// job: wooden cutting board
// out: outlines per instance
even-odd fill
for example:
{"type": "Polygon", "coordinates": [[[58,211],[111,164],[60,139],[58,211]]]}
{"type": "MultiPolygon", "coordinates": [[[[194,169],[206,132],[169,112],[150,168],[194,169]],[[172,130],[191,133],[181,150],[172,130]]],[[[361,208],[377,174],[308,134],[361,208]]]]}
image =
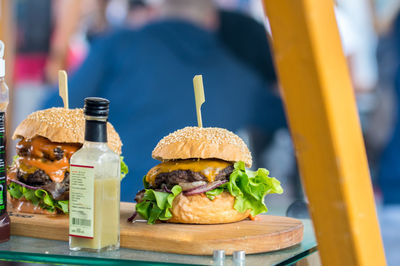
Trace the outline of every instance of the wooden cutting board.
{"type": "MultiPolygon", "coordinates": [[[[292,218],[266,215],[258,215],[259,219],[255,221],[246,220],[241,222],[219,225],[191,225],[162,223],[153,225],[149,225],[143,222],[128,223],[127,218],[132,214],[135,204],[123,202],[121,206],[121,246],[127,248],[183,254],[204,255],[211,255],[213,250],[222,249],[228,254],[232,254],[235,250],[244,250],[247,254],[267,252],[282,249],[300,243],[303,237],[303,225],[301,221],[292,218]]],[[[11,234],[22,236],[68,241],[68,217],[63,215],[55,216],[16,213],[10,210],[11,224],[11,234]]]]}

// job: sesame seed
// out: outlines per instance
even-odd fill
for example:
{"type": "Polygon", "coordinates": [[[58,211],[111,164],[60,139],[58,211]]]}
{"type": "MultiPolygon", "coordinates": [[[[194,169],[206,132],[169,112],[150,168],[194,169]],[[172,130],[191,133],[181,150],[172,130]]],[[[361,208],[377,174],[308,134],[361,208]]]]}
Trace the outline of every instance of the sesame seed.
{"type": "Polygon", "coordinates": [[[207,143],[220,145],[223,144],[229,144],[234,145],[240,148],[244,155],[247,160],[251,161],[251,155],[249,151],[247,146],[241,138],[232,132],[226,129],[214,127],[186,127],[173,132],[161,139],[155,148],[154,147],[153,153],[158,149],[159,149],[163,146],[169,145],[178,142],[184,142],[188,140],[198,140],[203,141],[207,143]]]}
{"type": "MultiPolygon", "coordinates": [[[[54,127],[59,132],[64,132],[53,137],[57,139],[50,139],[51,141],[58,142],[63,142],[63,134],[68,135],[70,140],[79,143],[83,143],[84,139],[85,119],[83,112],[83,109],[75,108],[77,109],[68,109],[55,107],[53,108],[37,111],[29,115],[21,124],[22,125],[30,120],[36,123],[39,122],[40,126],[35,131],[35,135],[31,136],[22,136],[18,135],[20,125],[18,126],[14,134],[13,138],[20,137],[32,138],[37,135],[49,138],[46,131],[41,130],[42,125],[46,128],[48,126],[54,127]]],[[[114,127],[109,123],[107,123],[108,141],[110,148],[120,154],[122,144],[118,134],[115,131],[114,127]]]]}

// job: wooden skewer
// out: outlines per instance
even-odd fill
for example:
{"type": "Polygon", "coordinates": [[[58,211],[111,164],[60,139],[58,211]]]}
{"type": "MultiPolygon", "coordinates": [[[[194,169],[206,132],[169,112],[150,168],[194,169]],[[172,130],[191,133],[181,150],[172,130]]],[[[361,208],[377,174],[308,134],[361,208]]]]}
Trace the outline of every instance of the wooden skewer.
{"type": "Polygon", "coordinates": [[[202,75],[196,75],[193,80],[195,97],[196,109],[198,124],[199,127],[203,127],[202,120],[201,111],[201,107],[204,102],[205,102],[204,89],[203,84],[202,75]]]}
{"type": "Polygon", "coordinates": [[[61,69],[58,73],[59,83],[59,94],[62,99],[63,99],[64,107],[64,108],[68,109],[69,108],[68,93],[68,80],[66,71],[62,70],[61,69]]]}

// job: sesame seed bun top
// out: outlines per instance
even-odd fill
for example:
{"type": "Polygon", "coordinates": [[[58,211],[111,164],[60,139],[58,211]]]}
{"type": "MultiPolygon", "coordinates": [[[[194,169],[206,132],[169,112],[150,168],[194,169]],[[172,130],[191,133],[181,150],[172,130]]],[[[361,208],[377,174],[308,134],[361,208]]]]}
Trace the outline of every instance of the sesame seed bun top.
{"type": "Polygon", "coordinates": [[[190,158],[209,159],[214,158],[232,162],[243,161],[247,167],[251,167],[252,163],[252,159],[251,154],[247,146],[242,139],[233,133],[223,128],[216,128],[210,127],[206,128],[194,127],[186,127],[170,134],[162,139],[153,150],[152,154],[152,158],[162,161],[181,159],[192,159],[190,158]]]}
{"type": "MultiPolygon", "coordinates": [[[[85,121],[82,109],[49,108],[51,109],[40,110],[29,115],[28,117],[19,124],[12,137],[14,140],[20,138],[31,139],[37,136],[41,136],[46,138],[53,142],[66,143],[84,143],[85,121]]],[[[122,144],[119,136],[112,125],[108,121],[107,126],[108,144],[111,149],[118,154],[121,154],[121,148],[122,144]]]]}

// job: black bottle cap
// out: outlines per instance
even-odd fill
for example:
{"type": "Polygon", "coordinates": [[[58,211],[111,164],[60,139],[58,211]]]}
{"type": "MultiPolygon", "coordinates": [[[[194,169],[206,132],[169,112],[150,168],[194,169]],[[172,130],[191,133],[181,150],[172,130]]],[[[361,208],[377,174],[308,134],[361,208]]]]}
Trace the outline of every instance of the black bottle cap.
{"type": "Polygon", "coordinates": [[[108,117],[109,109],[109,100],[105,99],[106,98],[92,97],[87,97],[89,98],[85,98],[84,103],[85,101],[84,108],[84,114],[88,116],[101,117],[108,117]]]}

